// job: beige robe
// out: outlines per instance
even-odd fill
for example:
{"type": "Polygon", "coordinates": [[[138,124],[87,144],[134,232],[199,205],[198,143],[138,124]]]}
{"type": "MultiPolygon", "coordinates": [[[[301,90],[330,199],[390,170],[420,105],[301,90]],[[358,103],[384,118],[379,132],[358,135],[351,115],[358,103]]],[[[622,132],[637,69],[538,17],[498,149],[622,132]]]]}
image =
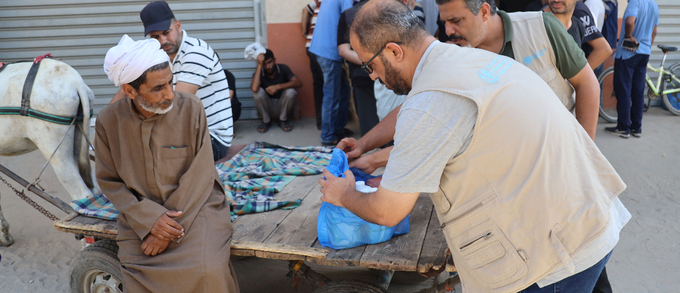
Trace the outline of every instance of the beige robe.
{"type": "Polygon", "coordinates": [[[200,100],[193,95],[175,92],[173,109],[167,113],[146,118],[139,113],[129,98],[122,99],[102,110],[97,116],[95,149],[96,157],[96,176],[101,189],[119,211],[117,241],[125,292],[238,292],[238,285],[230,260],[230,246],[233,230],[230,220],[230,210],[212,159],[212,152],[204,108],[200,100]],[[185,228],[185,236],[169,245],[166,251],[156,256],[145,256],[141,249],[142,242],[158,218],[168,210],[184,212],[176,221],[185,228]]]}

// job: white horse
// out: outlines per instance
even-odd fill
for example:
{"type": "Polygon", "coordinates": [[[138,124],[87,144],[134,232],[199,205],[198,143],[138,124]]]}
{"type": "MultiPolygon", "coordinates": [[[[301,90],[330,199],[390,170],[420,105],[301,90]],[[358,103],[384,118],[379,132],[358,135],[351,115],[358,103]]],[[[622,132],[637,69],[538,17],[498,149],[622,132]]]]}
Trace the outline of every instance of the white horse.
{"type": "MultiPolygon", "coordinates": [[[[89,131],[90,113],[94,99],[94,94],[75,69],[62,62],[51,59],[43,59],[33,85],[29,108],[43,113],[65,117],[75,117],[82,105],[83,120],[80,124],[84,134],[76,123],[72,126],[54,123],[26,116],[14,115],[0,115],[0,155],[7,156],[21,155],[39,149],[45,158],[49,158],[55,153],[50,163],[57,177],[73,199],[81,199],[100,192],[90,165],[87,137],[89,131]],[[64,142],[57,148],[63,138],[64,142]]],[[[19,107],[21,103],[23,86],[32,63],[24,62],[7,65],[0,73],[0,107],[19,107]]],[[[9,246],[14,242],[8,231],[9,227],[0,210],[0,245],[9,246]]],[[[35,170],[39,173],[39,166],[35,170]]]]}

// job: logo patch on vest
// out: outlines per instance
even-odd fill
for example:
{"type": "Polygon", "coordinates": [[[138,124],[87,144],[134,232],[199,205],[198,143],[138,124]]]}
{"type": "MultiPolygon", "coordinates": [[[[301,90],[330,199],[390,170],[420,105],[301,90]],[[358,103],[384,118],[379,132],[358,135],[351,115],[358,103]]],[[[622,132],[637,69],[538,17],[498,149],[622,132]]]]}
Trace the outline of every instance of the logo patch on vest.
{"type": "Polygon", "coordinates": [[[531,55],[524,58],[523,59],[523,63],[528,66],[529,65],[535,60],[543,56],[544,54],[547,50],[546,48],[543,49],[531,55]]]}
{"type": "Polygon", "coordinates": [[[496,83],[499,81],[501,75],[504,75],[506,72],[513,64],[511,59],[505,56],[498,55],[483,69],[479,70],[478,74],[481,79],[486,82],[491,84],[496,83]]]}

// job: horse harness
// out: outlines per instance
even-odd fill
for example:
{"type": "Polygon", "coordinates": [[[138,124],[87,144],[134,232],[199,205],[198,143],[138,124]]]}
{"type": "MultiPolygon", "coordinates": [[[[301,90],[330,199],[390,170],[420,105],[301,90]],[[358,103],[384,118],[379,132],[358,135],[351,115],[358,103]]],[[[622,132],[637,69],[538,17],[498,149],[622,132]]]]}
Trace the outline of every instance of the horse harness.
{"type": "MultiPolygon", "coordinates": [[[[35,80],[42,60],[46,58],[52,58],[51,54],[47,54],[35,58],[25,80],[22,92],[21,107],[0,107],[0,115],[18,115],[30,117],[58,124],[69,125],[73,123],[81,123],[83,120],[83,115],[82,102],[78,109],[78,114],[74,117],[65,117],[41,112],[30,108],[30,98],[35,80]]],[[[24,60],[11,63],[4,63],[0,62],[0,73],[7,67],[12,64],[18,63],[31,62],[30,60],[24,60]]],[[[94,113],[91,111],[90,116],[94,113]]]]}
{"type": "MultiPolygon", "coordinates": [[[[83,108],[81,102],[78,108],[78,112],[76,117],[66,117],[49,114],[30,109],[30,97],[32,92],[32,88],[39,69],[40,63],[44,58],[52,58],[51,53],[35,58],[26,78],[22,93],[21,107],[0,107],[0,115],[18,115],[36,118],[42,120],[54,123],[67,125],[71,126],[76,123],[81,123],[83,120],[83,108]]],[[[58,220],[56,216],[25,195],[25,191],[20,191],[14,187],[2,177],[0,177],[0,182],[4,183],[16,193],[23,200],[53,221],[58,220]]],[[[48,164],[63,142],[66,137],[66,134],[59,143],[40,173],[34,182],[24,187],[30,191],[31,186],[44,190],[39,184],[40,178],[48,164]]],[[[8,66],[15,63],[32,62],[28,60],[24,60],[8,64],[0,62],[0,73],[8,66]]],[[[69,211],[62,208],[65,212],[69,211]]]]}

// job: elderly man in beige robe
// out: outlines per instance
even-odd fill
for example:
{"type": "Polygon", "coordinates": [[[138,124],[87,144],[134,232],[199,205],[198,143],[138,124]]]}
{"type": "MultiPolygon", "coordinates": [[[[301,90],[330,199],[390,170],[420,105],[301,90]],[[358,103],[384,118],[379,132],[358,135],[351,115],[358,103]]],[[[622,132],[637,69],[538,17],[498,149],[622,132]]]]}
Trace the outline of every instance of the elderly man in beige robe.
{"type": "Polygon", "coordinates": [[[117,242],[125,292],[238,292],[238,285],[230,259],[230,245],[233,232],[227,200],[213,164],[210,138],[202,103],[195,95],[172,91],[172,75],[167,54],[160,49],[160,44],[155,38],[136,42],[125,35],[117,46],[110,49],[106,56],[104,68],[111,81],[122,87],[129,98],[119,100],[99,112],[96,124],[96,176],[102,190],[119,211],[117,242]]]}

